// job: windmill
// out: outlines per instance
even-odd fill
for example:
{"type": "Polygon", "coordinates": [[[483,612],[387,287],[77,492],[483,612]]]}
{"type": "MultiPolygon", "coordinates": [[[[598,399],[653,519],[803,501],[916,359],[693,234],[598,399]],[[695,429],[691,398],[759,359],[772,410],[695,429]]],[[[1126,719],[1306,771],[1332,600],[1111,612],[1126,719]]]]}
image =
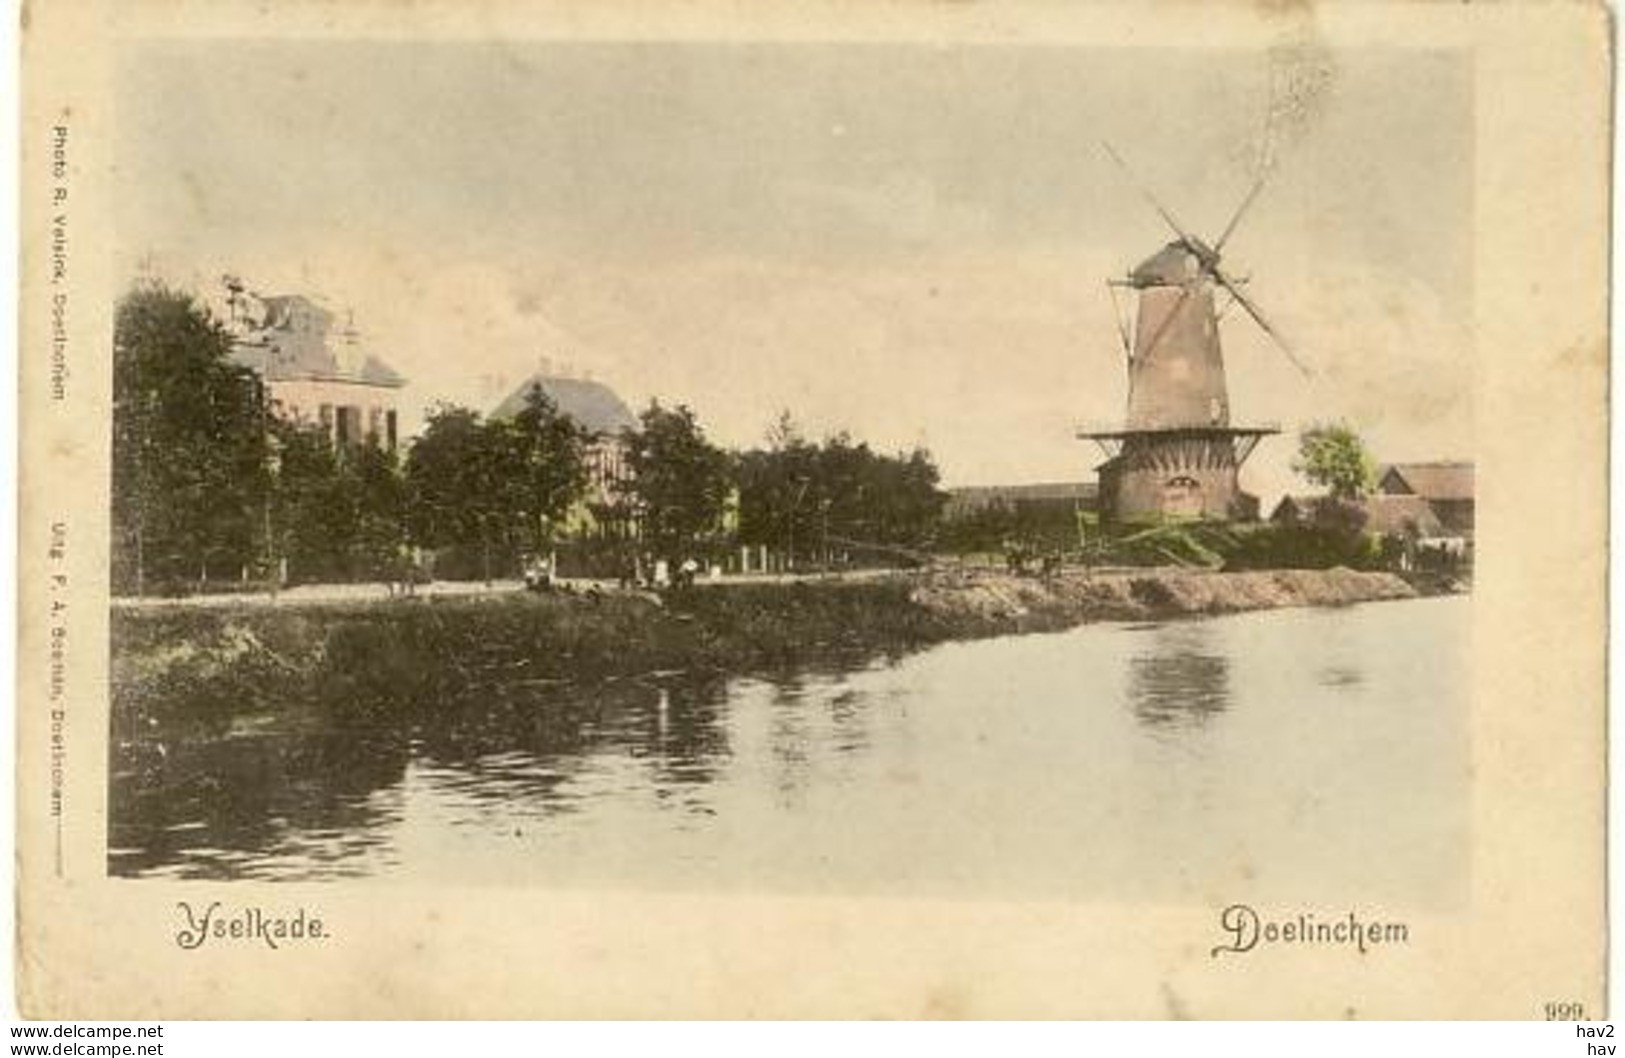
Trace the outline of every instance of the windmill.
{"type": "MultiPolygon", "coordinates": [[[[1123,522],[1176,518],[1246,519],[1256,517],[1256,500],[1239,490],[1238,470],[1262,438],[1281,432],[1274,425],[1239,426],[1232,423],[1219,331],[1222,313],[1238,303],[1302,374],[1309,373],[1235,277],[1220,268],[1222,250],[1264,186],[1261,173],[1216,241],[1211,244],[1192,234],[1137,180],[1135,185],[1177,237],[1108,287],[1132,290],[1137,301],[1133,327],[1117,314],[1129,380],[1126,418],[1122,428],[1080,431],[1080,437],[1096,441],[1108,459],[1098,467],[1102,511],[1105,520],[1123,522]],[[1230,299],[1221,309],[1217,303],[1221,293],[1230,299]]],[[[1128,174],[1128,167],[1107,143],[1107,153],[1128,174]]]]}

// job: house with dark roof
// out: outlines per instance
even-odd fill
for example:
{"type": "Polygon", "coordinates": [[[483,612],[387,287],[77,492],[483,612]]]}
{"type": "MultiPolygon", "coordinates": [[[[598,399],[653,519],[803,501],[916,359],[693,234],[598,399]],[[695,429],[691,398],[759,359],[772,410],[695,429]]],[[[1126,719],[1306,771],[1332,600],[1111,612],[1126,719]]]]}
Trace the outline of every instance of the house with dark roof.
{"type": "Polygon", "coordinates": [[[637,428],[637,420],[623,400],[608,386],[598,381],[538,374],[528,379],[515,389],[490,412],[490,419],[513,418],[525,407],[532,389],[539,387],[563,413],[569,416],[592,435],[601,437],[618,435],[624,430],[637,428]]]}
{"type": "Polygon", "coordinates": [[[1414,497],[1427,504],[1444,530],[1441,534],[1471,539],[1474,527],[1475,499],[1474,463],[1465,461],[1439,461],[1431,462],[1386,464],[1378,469],[1376,491],[1378,495],[1414,497]]]}
{"type": "Polygon", "coordinates": [[[235,277],[227,277],[227,328],[233,339],[231,361],[254,371],[266,386],[273,411],[289,420],[321,426],[338,445],[360,444],[370,439],[392,450],[399,444],[399,392],[407,381],[379,357],[365,349],[352,325],[337,326],[332,312],[305,295],[263,296],[250,291],[235,277]]]}

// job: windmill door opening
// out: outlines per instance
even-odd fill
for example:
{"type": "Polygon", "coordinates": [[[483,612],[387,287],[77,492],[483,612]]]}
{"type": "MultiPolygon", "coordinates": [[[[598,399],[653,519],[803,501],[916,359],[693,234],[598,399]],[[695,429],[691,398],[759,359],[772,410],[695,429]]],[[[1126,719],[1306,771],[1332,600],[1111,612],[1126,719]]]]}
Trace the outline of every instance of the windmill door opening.
{"type": "Polygon", "coordinates": [[[1181,475],[1171,479],[1163,486],[1162,501],[1162,513],[1166,518],[1177,519],[1190,519],[1199,518],[1203,512],[1203,498],[1200,484],[1190,476],[1181,475]]]}

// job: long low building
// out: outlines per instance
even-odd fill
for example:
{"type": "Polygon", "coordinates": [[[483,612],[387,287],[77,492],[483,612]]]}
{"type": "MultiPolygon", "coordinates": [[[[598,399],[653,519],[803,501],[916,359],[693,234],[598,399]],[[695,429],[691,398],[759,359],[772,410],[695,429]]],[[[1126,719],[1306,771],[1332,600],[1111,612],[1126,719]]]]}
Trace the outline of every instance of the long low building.
{"type": "Polygon", "coordinates": [[[990,509],[1003,508],[1015,511],[1094,511],[1098,508],[1099,490],[1096,482],[1050,482],[1016,485],[970,486],[948,489],[949,497],[943,509],[943,518],[950,521],[960,520],[990,509]]]}

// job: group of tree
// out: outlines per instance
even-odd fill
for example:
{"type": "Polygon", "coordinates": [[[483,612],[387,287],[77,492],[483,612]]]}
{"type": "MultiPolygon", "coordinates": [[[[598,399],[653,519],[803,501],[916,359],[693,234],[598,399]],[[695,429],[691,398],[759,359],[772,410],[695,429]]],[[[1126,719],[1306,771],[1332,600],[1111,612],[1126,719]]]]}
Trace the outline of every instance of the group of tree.
{"type": "Polygon", "coordinates": [[[1292,470],[1325,492],[1311,502],[1303,521],[1296,524],[1267,526],[1262,531],[1241,536],[1237,548],[1226,556],[1231,568],[1330,567],[1373,568],[1397,563],[1393,540],[1377,539],[1366,532],[1368,517],[1362,503],[1374,483],[1375,464],[1358,432],[1345,422],[1313,423],[1301,431],[1292,470]]]}
{"type": "Polygon", "coordinates": [[[268,579],[292,568],[303,579],[346,579],[386,573],[406,543],[403,519],[408,507],[408,487],[395,454],[375,444],[338,448],[322,429],[277,417],[257,373],[231,362],[231,336],[186,294],[155,284],[135,289],[119,303],[115,316],[112,435],[112,575],[116,591],[164,591],[199,582],[268,579]]]}
{"type": "Polygon", "coordinates": [[[896,455],[881,454],[843,432],[816,443],[805,438],[786,412],[768,434],[768,445],[741,453],[738,459],[739,541],[747,545],[765,545],[786,554],[792,566],[804,561],[829,562],[833,556],[906,556],[930,549],[936,541],[946,494],[939,487],[939,471],[924,448],[896,455]]]}
{"type": "Polygon", "coordinates": [[[424,432],[411,449],[404,466],[407,502],[403,529],[414,545],[475,557],[480,575],[489,579],[497,570],[508,571],[520,555],[544,553],[564,530],[570,510],[582,499],[588,482],[586,455],[589,438],[575,421],[562,413],[544,391],[536,386],[526,396],[525,406],[512,418],[483,419],[475,410],[445,404],[430,413],[424,432]]]}
{"type": "Polygon", "coordinates": [[[512,419],[485,421],[467,409],[445,408],[431,417],[428,435],[405,462],[373,438],[359,444],[337,444],[324,427],[278,417],[257,374],[231,361],[231,335],[187,294],[159,285],[142,285],[123,298],[115,311],[112,512],[114,539],[112,576],[117,591],[170,590],[208,580],[342,580],[398,578],[413,547],[476,546],[487,550],[542,546],[581,494],[586,482],[585,435],[538,390],[512,419]]]}
{"type": "Polygon", "coordinates": [[[256,373],[231,361],[231,335],[186,293],[147,284],[126,295],[117,308],[114,361],[113,470],[114,581],[117,592],[171,590],[204,581],[398,579],[417,569],[414,557],[428,551],[442,558],[437,574],[470,577],[512,573],[523,555],[546,553],[582,529],[580,513],[615,544],[616,562],[715,557],[739,543],[762,544],[805,558],[859,546],[904,549],[930,546],[943,502],[936,468],[925,451],[885,457],[841,433],[820,443],[806,442],[785,416],[766,448],[731,454],[710,441],[690,408],[652,403],[621,438],[626,471],[598,490],[588,488],[593,439],[537,386],[517,415],[493,419],[454,404],[437,407],[404,458],[374,442],[340,445],[320,426],[278,417],[256,373]]]}
{"type": "Polygon", "coordinates": [[[229,362],[230,337],[184,294],[151,286],[128,295],[116,308],[113,367],[112,468],[113,575],[116,588],[140,590],[147,579],[174,580],[208,576],[210,569],[239,568],[252,561],[265,542],[264,514],[270,501],[272,478],[265,398],[255,375],[229,362]]]}
{"type": "Polygon", "coordinates": [[[538,386],[526,393],[526,405],[514,418],[486,419],[466,408],[445,404],[432,413],[405,461],[409,537],[417,544],[443,553],[443,571],[453,575],[513,570],[525,555],[546,555],[567,538],[582,536],[590,518],[592,542],[607,562],[600,571],[633,574],[639,553],[670,560],[714,551],[723,533],[732,486],[729,455],[708,441],[690,408],[652,404],[639,416],[638,425],[622,434],[626,473],[612,476],[589,495],[589,452],[593,439],[538,386]]]}
{"type": "Polygon", "coordinates": [[[403,517],[409,505],[398,457],[375,442],[345,447],[336,446],[322,429],[270,417],[272,450],[268,509],[265,520],[266,538],[246,567],[263,580],[291,576],[300,581],[346,581],[369,578],[394,579],[403,572],[403,517]]]}
{"type": "Polygon", "coordinates": [[[733,491],[732,459],[707,439],[691,410],[682,405],[668,410],[656,402],[640,415],[638,428],[625,435],[627,473],[617,480],[619,502],[625,505],[625,518],[637,524],[640,545],[654,555],[681,562],[698,555],[711,554],[725,544],[729,529],[727,517],[733,491]]]}

